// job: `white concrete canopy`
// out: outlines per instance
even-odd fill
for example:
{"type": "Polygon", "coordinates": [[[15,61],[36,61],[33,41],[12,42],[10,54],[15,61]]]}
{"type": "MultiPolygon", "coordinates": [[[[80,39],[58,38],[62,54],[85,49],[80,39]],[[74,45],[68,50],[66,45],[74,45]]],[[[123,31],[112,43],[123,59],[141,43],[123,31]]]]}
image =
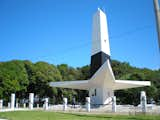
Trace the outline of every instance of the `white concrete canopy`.
{"type": "Polygon", "coordinates": [[[117,90],[131,88],[146,86],[150,86],[150,81],[144,81],[122,80],[115,80],[115,78],[112,71],[109,60],[107,60],[101,67],[91,78],[92,79],[86,80],[73,81],[57,82],[52,82],[51,81],[50,86],[55,87],[69,88],[76,89],[88,90],[92,88],[96,88],[103,87],[113,90],[117,90]]]}
{"type": "Polygon", "coordinates": [[[92,45],[92,49],[91,56],[94,57],[94,62],[98,65],[100,66],[92,76],[90,79],[86,80],[67,81],[61,82],[52,82],[51,81],[50,86],[55,87],[70,88],[74,89],[89,90],[89,95],[91,99],[91,104],[111,104],[112,100],[112,98],[114,95],[114,90],[117,90],[131,88],[147,86],[150,86],[150,81],[146,81],[124,80],[115,80],[115,79],[110,63],[110,56],[109,37],[108,32],[107,19],[105,14],[102,10],[98,9],[93,18],[93,26],[92,45]],[[98,61],[99,57],[106,61],[103,63],[98,61]]]}
{"type": "MultiPolygon", "coordinates": [[[[52,82],[51,81],[50,86],[55,87],[69,88],[76,89],[86,90],[95,89],[99,90],[100,88],[100,92],[97,91],[97,97],[99,98],[93,97],[91,98],[93,98],[91,102],[97,104],[108,104],[110,103],[112,99],[110,98],[114,95],[113,92],[114,90],[118,90],[130,88],[133,88],[146,86],[150,86],[150,81],[144,81],[126,80],[115,80],[115,78],[112,71],[109,60],[107,60],[95,74],[88,80],[74,81],[56,82],[52,82]]],[[[89,95],[92,96],[92,93],[89,95]]]]}

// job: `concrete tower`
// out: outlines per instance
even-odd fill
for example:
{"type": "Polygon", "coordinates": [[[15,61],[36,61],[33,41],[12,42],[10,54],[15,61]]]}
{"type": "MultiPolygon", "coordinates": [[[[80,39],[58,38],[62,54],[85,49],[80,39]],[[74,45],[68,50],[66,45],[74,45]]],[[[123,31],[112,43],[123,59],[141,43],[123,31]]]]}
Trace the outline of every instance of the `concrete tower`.
{"type": "Polygon", "coordinates": [[[105,14],[102,10],[98,9],[98,10],[93,17],[93,23],[92,42],[91,62],[91,76],[89,80],[84,80],[57,82],[52,82],[51,81],[50,86],[55,87],[69,88],[76,89],[87,90],[89,91],[89,95],[91,99],[91,104],[99,104],[97,105],[104,104],[110,104],[114,95],[114,90],[118,90],[122,89],[140,87],[145,86],[149,86],[150,82],[149,81],[145,81],[119,80],[115,80],[115,79],[110,63],[110,52],[109,39],[108,32],[107,19],[105,14]]]}
{"type": "MultiPolygon", "coordinates": [[[[96,72],[106,61],[110,61],[110,53],[109,38],[108,29],[107,20],[106,16],[102,10],[98,8],[98,11],[94,14],[93,18],[92,35],[92,42],[91,59],[91,69],[90,71],[92,77],[96,72]]],[[[91,88],[89,91],[89,95],[91,98],[91,103],[100,104],[108,104],[110,103],[112,99],[111,97],[114,95],[112,90],[110,90],[102,85],[103,86],[101,86],[97,88],[91,88]]]]}
{"type": "Polygon", "coordinates": [[[110,59],[110,48],[109,43],[108,28],[106,17],[106,16],[98,7],[98,10],[93,17],[93,21],[92,42],[91,60],[91,76],[96,72],[107,59],[110,59]]]}

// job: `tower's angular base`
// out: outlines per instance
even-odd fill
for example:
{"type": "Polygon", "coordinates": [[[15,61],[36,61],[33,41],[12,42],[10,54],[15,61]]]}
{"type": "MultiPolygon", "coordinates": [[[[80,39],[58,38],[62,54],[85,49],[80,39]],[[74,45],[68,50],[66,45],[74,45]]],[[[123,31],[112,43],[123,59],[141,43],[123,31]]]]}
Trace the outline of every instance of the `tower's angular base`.
{"type": "Polygon", "coordinates": [[[94,105],[107,105],[112,103],[112,96],[114,96],[114,91],[112,90],[107,89],[104,87],[100,88],[90,89],[89,91],[89,95],[91,99],[91,104],[94,105]]]}

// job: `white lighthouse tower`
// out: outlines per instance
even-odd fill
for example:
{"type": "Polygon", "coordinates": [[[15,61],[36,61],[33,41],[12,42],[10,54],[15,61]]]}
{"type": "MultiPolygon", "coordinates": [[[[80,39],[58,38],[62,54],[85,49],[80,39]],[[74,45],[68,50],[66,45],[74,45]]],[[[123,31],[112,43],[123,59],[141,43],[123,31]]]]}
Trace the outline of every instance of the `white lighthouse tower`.
{"type": "Polygon", "coordinates": [[[93,24],[92,41],[91,60],[91,76],[89,80],[66,81],[62,82],[52,82],[51,81],[50,86],[55,87],[69,88],[76,89],[87,90],[89,91],[89,95],[91,99],[91,104],[99,104],[97,105],[104,104],[108,104],[111,102],[112,98],[110,98],[114,96],[114,90],[117,90],[131,88],[147,86],[150,86],[150,81],[121,80],[115,80],[115,79],[110,63],[110,54],[109,37],[108,32],[107,19],[105,13],[100,9],[99,8],[95,14],[94,13],[93,20],[93,24]]]}

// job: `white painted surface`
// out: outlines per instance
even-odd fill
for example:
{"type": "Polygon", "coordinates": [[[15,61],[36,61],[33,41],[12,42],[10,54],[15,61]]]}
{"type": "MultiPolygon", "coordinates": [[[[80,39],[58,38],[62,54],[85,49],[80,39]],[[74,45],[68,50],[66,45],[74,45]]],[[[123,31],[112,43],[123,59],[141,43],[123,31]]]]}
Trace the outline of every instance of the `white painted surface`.
{"type": "Polygon", "coordinates": [[[26,103],[24,103],[23,106],[23,108],[26,108],[26,103]]]}
{"type": "MultiPolygon", "coordinates": [[[[58,82],[52,82],[51,81],[50,86],[55,87],[69,88],[76,89],[89,90],[89,95],[91,99],[91,103],[94,104],[110,104],[110,103],[112,99],[111,97],[114,96],[114,90],[117,90],[131,88],[147,86],[150,86],[150,81],[145,81],[119,80],[115,80],[115,79],[110,63],[109,59],[106,60],[106,61],[96,72],[89,80],[72,81],[58,82]],[[96,89],[97,94],[95,95],[94,96],[95,91],[94,90],[96,89]]],[[[98,52],[102,51],[109,55],[110,55],[109,41],[108,34],[108,30],[106,17],[105,13],[98,9],[98,10],[94,16],[93,18],[93,22],[92,49],[92,55],[96,54],[98,52]]]]}
{"type": "Polygon", "coordinates": [[[34,93],[29,93],[29,109],[33,109],[34,101],[34,93]]]}
{"type": "Polygon", "coordinates": [[[78,89],[87,90],[88,88],[88,80],[82,80],[78,81],[79,80],[75,81],[71,81],[59,82],[50,82],[50,86],[54,87],[58,87],[67,88],[78,89]]]}
{"type": "Polygon", "coordinates": [[[15,94],[13,92],[11,95],[11,109],[14,109],[15,107],[15,94]]]}
{"type": "Polygon", "coordinates": [[[110,90],[105,87],[101,87],[97,88],[94,88],[89,90],[89,95],[91,99],[91,104],[103,104],[101,103],[106,104],[111,104],[112,98],[110,98],[114,95],[113,90],[110,90]]]}
{"type": "Polygon", "coordinates": [[[116,112],[116,96],[113,96],[112,99],[112,112],[116,112]]]}
{"type": "Polygon", "coordinates": [[[66,111],[67,109],[67,98],[63,98],[63,111],[66,111]]]}
{"type": "Polygon", "coordinates": [[[4,108],[6,109],[1,109],[0,112],[4,112],[17,111],[26,111],[30,109],[18,108],[13,109],[7,108],[9,109],[4,108]]]}
{"type": "Polygon", "coordinates": [[[16,103],[16,108],[20,107],[19,106],[19,103],[16,103]]]}
{"type": "Polygon", "coordinates": [[[90,112],[90,106],[91,100],[90,102],[90,97],[86,97],[86,108],[87,112],[90,112]]]}
{"type": "Polygon", "coordinates": [[[110,55],[109,39],[108,32],[108,28],[106,16],[104,12],[102,10],[98,9],[98,10],[93,17],[93,24],[92,39],[92,48],[91,55],[93,55],[101,51],[102,51],[108,55],[110,55]]]}
{"type": "Polygon", "coordinates": [[[39,104],[37,104],[37,108],[39,108],[39,104]]]}
{"type": "Polygon", "coordinates": [[[9,101],[8,104],[8,108],[11,108],[11,105],[9,101]]]}
{"type": "Polygon", "coordinates": [[[142,112],[145,112],[143,113],[147,112],[147,102],[146,95],[145,91],[141,91],[141,96],[140,100],[141,102],[141,106],[142,112]]]}
{"type": "Polygon", "coordinates": [[[114,74],[113,74],[109,60],[107,60],[100,68],[91,78],[92,79],[80,81],[74,81],[56,82],[54,84],[54,82],[50,84],[51,86],[58,87],[70,88],[77,89],[84,89],[89,90],[89,95],[91,98],[92,105],[93,104],[109,104],[111,100],[111,98],[114,94],[114,90],[118,90],[123,89],[132,88],[146,86],[150,86],[150,81],[141,81],[123,80],[115,80],[114,74]],[[94,94],[94,89],[96,89],[97,93],[97,95],[95,96],[91,95],[94,94]]]}
{"type": "Polygon", "coordinates": [[[0,109],[4,108],[3,107],[3,100],[1,98],[0,103],[0,109]]]}
{"type": "Polygon", "coordinates": [[[48,103],[49,99],[47,98],[45,98],[45,110],[48,110],[48,103]]]}

